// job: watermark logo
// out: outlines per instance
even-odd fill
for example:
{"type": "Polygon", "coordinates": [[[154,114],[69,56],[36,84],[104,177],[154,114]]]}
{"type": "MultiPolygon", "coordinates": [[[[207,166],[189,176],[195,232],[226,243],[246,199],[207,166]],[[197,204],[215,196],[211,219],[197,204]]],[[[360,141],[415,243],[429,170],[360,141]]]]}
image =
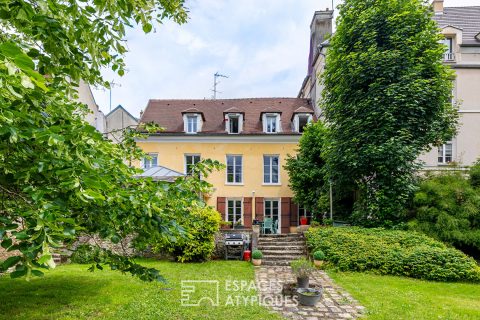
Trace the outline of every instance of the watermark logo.
{"type": "Polygon", "coordinates": [[[181,280],[181,305],[188,307],[194,307],[202,305],[208,304],[212,306],[219,306],[219,289],[220,285],[218,280],[181,280]]]}
{"type": "Polygon", "coordinates": [[[181,305],[187,307],[195,307],[209,305],[217,307],[221,305],[226,306],[253,306],[255,305],[280,307],[285,306],[298,306],[297,296],[291,295],[285,295],[283,291],[283,283],[275,281],[263,281],[227,280],[224,283],[217,280],[181,280],[181,305]],[[222,302],[220,302],[220,288],[222,288],[222,302]]]}

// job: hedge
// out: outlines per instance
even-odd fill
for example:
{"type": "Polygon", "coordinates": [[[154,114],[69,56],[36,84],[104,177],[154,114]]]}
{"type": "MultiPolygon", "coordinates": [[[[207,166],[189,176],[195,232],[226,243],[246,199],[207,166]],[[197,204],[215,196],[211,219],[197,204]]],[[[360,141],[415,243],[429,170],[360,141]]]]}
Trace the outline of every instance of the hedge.
{"type": "Polygon", "coordinates": [[[310,251],[322,250],[326,256],[326,261],[341,271],[372,271],[380,274],[404,276],[428,280],[445,281],[463,281],[480,282],[480,268],[474,259],[456,249],[448,247],[444,244],[420,233],[394,230],[387,230],[379,228],[369,229],[354,227],[336,228],[330,227],[310,228],[306,233],[306,241],[310,251]]]}

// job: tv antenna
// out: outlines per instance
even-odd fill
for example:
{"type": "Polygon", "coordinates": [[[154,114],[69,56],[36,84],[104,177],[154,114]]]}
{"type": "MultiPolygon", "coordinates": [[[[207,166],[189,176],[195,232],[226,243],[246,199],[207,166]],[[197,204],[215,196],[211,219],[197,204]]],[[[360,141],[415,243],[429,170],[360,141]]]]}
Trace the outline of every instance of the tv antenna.
{"type": "Polygon", "coordinates": [[[115,87],[121,87],[121,84],[113,82],[115,81],[113,79],[110,83],[109,94],[109,108],[111,112],[112,108],[112,89],[115,87]]]}
{"type": "Polygon", "coordinates": [[[220,74],[221,73],[217,72],[214,75],[214,80],[213,93],[213,98],[215,101],[218,92],[219,93],[223,93],[218,91],[217,90],[217,85],[221,82],[217,80],[219,77],[228,78],[228,76],[220,74]]]}

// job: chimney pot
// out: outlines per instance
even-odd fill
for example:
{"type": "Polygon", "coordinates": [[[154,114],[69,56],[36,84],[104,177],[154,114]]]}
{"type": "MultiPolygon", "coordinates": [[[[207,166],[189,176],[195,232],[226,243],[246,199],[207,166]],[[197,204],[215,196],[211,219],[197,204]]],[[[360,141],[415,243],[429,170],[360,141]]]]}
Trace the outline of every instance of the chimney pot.
{"type": "Polygon", "coordinates": [[[435,14],[443,14],[444,10],[444,0],[433,0],[432,6],[433,4],[433,10],[435,14]]]}

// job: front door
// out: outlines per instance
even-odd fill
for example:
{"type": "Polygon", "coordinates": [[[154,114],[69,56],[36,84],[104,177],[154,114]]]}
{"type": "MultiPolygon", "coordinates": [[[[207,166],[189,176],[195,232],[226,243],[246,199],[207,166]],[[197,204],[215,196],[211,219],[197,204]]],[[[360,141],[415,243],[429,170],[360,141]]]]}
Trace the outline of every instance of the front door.
{"type": "Polygon", "coordinates": [[[280,200],[278,199],[266,199],[264,205],[264,217],[267,218],[272,218],[274,226],[277,229],[273,231],[275,232],[273,233],[280,233],[281,231],[281,223],[280,218],[281,220],[280,209],[280,200]]]}

